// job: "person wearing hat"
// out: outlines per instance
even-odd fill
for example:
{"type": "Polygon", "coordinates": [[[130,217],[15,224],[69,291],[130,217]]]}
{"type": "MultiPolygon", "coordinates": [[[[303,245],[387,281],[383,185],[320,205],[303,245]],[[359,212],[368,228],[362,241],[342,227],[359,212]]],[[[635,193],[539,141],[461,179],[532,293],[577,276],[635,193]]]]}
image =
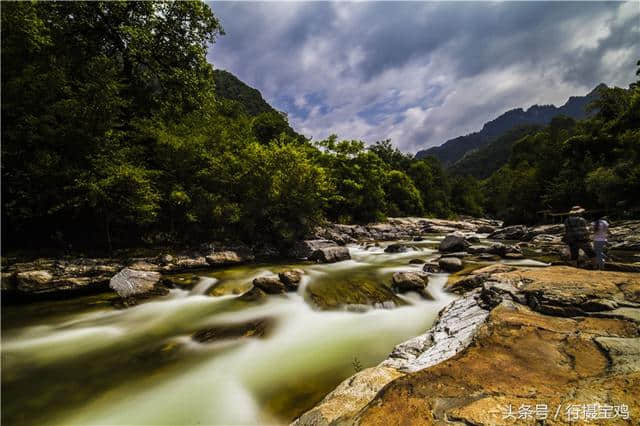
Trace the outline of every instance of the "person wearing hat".
{"type": "Polygon", "coordinates": [[[586,210],[579,206],[573,206],[569,213],[569,217],[564,221],[565,233],[563,240],[570,248],[571,262],[575,262],[573,266],[578,267],[579,252],[581,248],[587,257],[595,260],[595,253],[590,242],[590,234],[588,229],[586,220],[580,216],[586,210]]]}

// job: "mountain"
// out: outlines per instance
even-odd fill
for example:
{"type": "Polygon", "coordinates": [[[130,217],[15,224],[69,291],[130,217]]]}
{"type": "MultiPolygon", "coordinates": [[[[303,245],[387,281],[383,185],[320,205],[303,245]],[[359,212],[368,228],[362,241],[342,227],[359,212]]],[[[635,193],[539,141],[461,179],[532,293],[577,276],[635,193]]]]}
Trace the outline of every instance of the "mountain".
{"type": "Polygon", "coordinates": [[[520,108],[509,110],[490,122],[485,123],[480,131],[451,139],[439,146],[420,151],[416,154],[416,158],[421,158],[432,155],[439,159],[446,166],[450,166],[463,157],[467,152],[485,146],[508,131],[519,126],[534,125],[547,125],[554,116],[565,115],[578,120],[587,117],[586,106],[598,97],[598,91],[607,85],[600,84],[585,96],[572,96],[561,108],[553,105],[535,105],[526,110],[520,108]]]}
{"type": "Polygon", "coordinates": [[[232,74],[224,70],[214,70],[213,74],[215,85],[215,92],[218,97],[236,101],[242,104],[247,114],[251,116],[256,116],[262,113],[269,112],[278,112],[266,102],[258,90],[249,86],[232,74]]]}
{"type": "Polygon", "coordinates": [[[448,168],[452,174],[461,175],[471,175],[479,179],[485,179],[507,162],[511,153],[511,148],[517,141],[526,136],[534,133],[543,127],[539,125],[521,125],[511,129],[489,143],[479,148],[470,150],[448,168]]]}

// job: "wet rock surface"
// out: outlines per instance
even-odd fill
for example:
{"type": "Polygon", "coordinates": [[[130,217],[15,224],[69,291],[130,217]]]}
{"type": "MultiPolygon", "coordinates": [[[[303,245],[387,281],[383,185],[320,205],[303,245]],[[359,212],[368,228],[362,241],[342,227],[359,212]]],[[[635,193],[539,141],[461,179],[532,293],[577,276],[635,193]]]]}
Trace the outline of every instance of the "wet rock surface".
{"type": "Polygon", "coordinates": [[[315,250],[309,257],[309,260],[321,263],[333,263],[341,261],[348,260],[351,258],[348,248],[339,246],[334,247],[328,247],[315,250]]]}
{"type": "Polygon", "coordinates": [[[286,292],[287,289],[284,283],[276,276],[267,276],[263,277],[258,277],[253,280],[253,285],[257,288],[263,291],[268,294],[280,294],[286,292]]]}
{"type": "Polygon", "coordinates": [[[298,424],[514,424],[514,418],[505,418],[504,413],[508,406],[546,404],[553,414],[558,406],[562,410],[552,424],[574,424],[564,410],[571,404],[626,405],[632,417],[616,419],[621,424],[632,424],[640,408],[637,396],[640,392],[640,276],[632,273],[589,271],[560,266],[541,268],[517,268],[505,265],[493,265],[473,271],[465,280],[458,281],[453,288],[463,295],[443,309],[438,320],[430,330],[397,346],[388,358],[379,365],[346,380],[318,406],[298,418],[298,424]],[[350,405],[342,410],[339,405],[345,395],[349,395],[350,405]]]}
{"type": "Polygon", "coordinates": [[[423,291],[428,283],[428,275],[423,272],[395,272],[392,277],[392,284],[393,288],[399,292],[416,291],[423,291]]]}

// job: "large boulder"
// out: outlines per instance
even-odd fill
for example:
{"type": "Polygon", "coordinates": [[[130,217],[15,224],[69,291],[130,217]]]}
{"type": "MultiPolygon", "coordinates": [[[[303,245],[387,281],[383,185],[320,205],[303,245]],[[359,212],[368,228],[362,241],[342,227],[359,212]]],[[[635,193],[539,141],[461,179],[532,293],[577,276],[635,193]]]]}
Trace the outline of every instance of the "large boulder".
{"type": "Polygon", "coordinates": [[[271,294],[278,294],[286,292],[286,286],[278,277],[274,276],[265,276],[263,277],[258,277],[253,280],[253,285],[266,293],[271,294]]]}
{"type": "Polygon", "coordinates": [[[458,232],[454,232],[446,236],[439,246],[439,252],[460,252],[465,251],[470,244],[465,238],[463,234],[458,232]]]}
{"type": "Polygon", "coordinates": [[[114,290],[123,298],[140,295],[151,292],[159,282],[161,277],[160,273],[153,271],[136,270],[128,268],[123,268],[120,272],[113,276],[110,281],[109,287],[114,290]]]}
{"type": "Polygon", "coordinates": [[[392,284],[395,289],[400,292],[413,291],[420,291],[424,290],[426,285],[428,282],[428,275],[424,273],[416,272],[395,272],[392,277],[392,284]]]}
{"type": "Polygon", "coordinates": [[[438,264],[441,269],[448,272],[455,272],[459,271],[463,269],[463,265],[462,261],[458,258],[454,257],[444,257],[438,260],[438,264]]]}
{"type": "Polygon", "coordinates": [[[324,248],[333,247],[337,245],[335,241],[324,239],[318,239],[314,240],[305,240],[296,242],[293,249],[290,254],[294,257],[300,259],[308,258],[315,251],[324,248]]]}
{"type": "Polygon", "coordinates": [[[346,247],[338,246],[328,247],[315,250],[309,257],[309,260],[321,263],[332,263],[351,259],[349,251],[346,247]]]}

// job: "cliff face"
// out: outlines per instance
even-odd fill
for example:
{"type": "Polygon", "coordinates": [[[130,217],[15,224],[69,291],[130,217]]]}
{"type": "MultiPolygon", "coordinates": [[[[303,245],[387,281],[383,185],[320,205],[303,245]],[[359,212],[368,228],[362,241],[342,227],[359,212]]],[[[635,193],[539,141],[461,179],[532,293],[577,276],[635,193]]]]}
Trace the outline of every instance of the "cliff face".
{"type": "Polygon", "coordinates": [[[457,424],[531,424],[544,419],[558,425],[597,419],[613,420],[619,424],[631,424],[640,413],[640,333],[640,275],[614,272],[588,271],[565,267],[517,269],[506,273],[502,268],[495,269],[496,273],[479,273],[474,278],[475,288],[467,282],[452,288],[465,294],[443,311],[439,320],[429,332],[398,346],[392,355],[379,366],[366,370],[347,380],[316,407],[299,418],[298,424],[457,424]]]}

